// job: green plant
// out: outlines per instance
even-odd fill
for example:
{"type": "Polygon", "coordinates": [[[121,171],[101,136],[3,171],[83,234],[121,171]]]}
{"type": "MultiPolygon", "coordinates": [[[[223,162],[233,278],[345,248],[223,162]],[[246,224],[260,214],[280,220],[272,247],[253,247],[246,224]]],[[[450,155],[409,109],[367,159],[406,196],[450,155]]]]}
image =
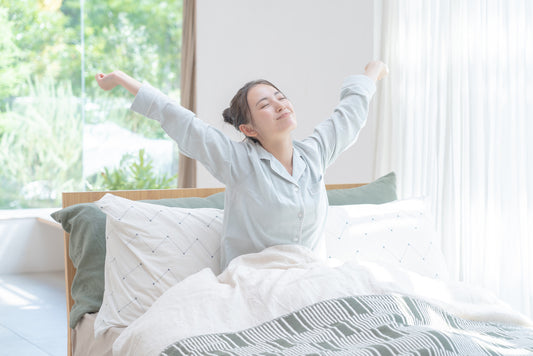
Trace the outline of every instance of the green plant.
{"type": "MultiPolygon", "coordinates": [[[[38,78],[51,77],[56,81],[71,80],[75,95],[81,96],[82,84],[82,72],[85,79],[85,94],[88,98],[100,92],[93,76],[100,71],[106,72],[119,68],[138,78],[145,80],[168,92],[179,85],[179,69],[181,54],[181,45],[182,0],[115,0],[85,1],[82,15],[79,0],[46,1],[18,0],[0,0],[0,79],[0,109],[4,109],[3,102],[8,101],[13,97],[27,95],[28,88],[23,83],[21,75],[29,73],[38,78]],[[80,14],[84,19],[84,45],[82,48],[80,35],[82,31],[80,14]],[[85,67],[80,71],[82,60],[82,49],[84,49],[85,67]]],[[[124,95],[119,89],[108,94],[116,97],[124,95]]]]}
{"type": "Polygon", "coordinates": [[[127,154],[122,157],[119,167],[111,169],[106,167],[102,173],[94,175],[88,179],[87,184],[88,190],[124,190],[147,189],[164,189],[176,187],[177,178],[177,174],[173,176],[161,175],[158,176],[154,171],[152,160],[146,154],[144,149],[139,150],[137,160],[132,154],[127,154]]]}
{"type": "Polygon", "coordinates": [[[102,95],[95,98],[91,98],[86,101],[85,124],[93,124],[95,125],[112,122],[127,130],[141,135],[146,138],[159,139],[168,139],[167,135],[156,120],[148,120],[141,115],[130,110],[131,102],[131,98],[117,98],[106,96],[104,92],[102,95]]]}
{"type": "MultiPolygon", "coordinates": [[[[174,97],[178,97],[181,32],[182,0],[108,0],[85,2],[84,12],[80,13],[80,0],[42,1],[20,0],[0,0],[0,117],[0,209],[13,208],[30,208],[60,206],[62,191],[80,190],[84,188],[82,160],[83,125],[114,122],[124,128],[148,138],[162,138],[166,136],[156,121],[145,119],[129,111],[125,101],[120,99],[127,94],[121,89],[105,92],[98,88],[93,76],[99,71],[107,72],[119,68],[140,79],[151,83],[174,97]],[[82,47],[80,34],[82,30],[80,14],[84,19],[82,47]],[[85,67],[81,68],[83,55],[85,67]]],[[[171,183],[147,175],[139,179],[138,186],[143,186],[143,179],[148,186],[156,187],[171,183]]],[[[140,178],[150,162],[140,163],[137,174],[140,178]]],[[[103,183],[105,177],[99,176],[92,184],[103,183]]],[[[109,174],[118,182],[114,170],[108,170],[109,174]]]]}
{"type": "Polygon", "coordinates": [[[30,91],[30,96],[15,100],[0,117],[0,208],[31,208],[60,206],[62,191],[73,190],[80,190],[82,186],[82,128],[79,100],[72,93],[70,83],[55,83],[51,80],[35,81],[31,80],[26,83],[30,91]]]}
{"type": "MultiPolygon", "coordinates": [[[[24,80],[24,73],[28,71],[28,66],[20,60],[24,55],[24,51],[17,47],[14,40],[15,36],[12,23],[8,21],[8,12],[6,8],[0,7],[0,32],[3,36],[0,36],[0,53],[3,53],[0,57],[0,98],[7,98],[12,96],[17,90],[20,82],[24,80]]],[[[0,101],[0,109],[6,105],[0,101]]]]}

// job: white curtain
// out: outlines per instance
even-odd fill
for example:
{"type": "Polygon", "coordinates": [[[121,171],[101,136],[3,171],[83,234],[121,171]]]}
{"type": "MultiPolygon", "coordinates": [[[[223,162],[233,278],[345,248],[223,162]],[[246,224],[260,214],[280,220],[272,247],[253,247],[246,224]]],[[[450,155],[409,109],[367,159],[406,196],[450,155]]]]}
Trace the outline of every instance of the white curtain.
{"type": "Polygon", "coordinates": [[[399,197],[425,196],[430,198],[450,270],[455,278],[487,288],[511,305],[529,316],[533,314],[533,0],[382,0],[381,57],[390,66],[390,75],[379,86],[376,111],[377,120],[376,177],[393,169],[398,174],[399,197]]]}

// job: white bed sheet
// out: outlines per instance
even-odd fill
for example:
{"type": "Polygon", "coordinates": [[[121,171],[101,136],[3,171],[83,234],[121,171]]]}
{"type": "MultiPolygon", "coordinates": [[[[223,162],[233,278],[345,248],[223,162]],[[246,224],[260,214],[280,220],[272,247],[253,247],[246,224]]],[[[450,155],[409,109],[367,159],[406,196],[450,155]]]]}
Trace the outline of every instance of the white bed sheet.
{"type": "Polygon", "coordinates": [[[80,320],[72,332],[72,342],[73,356],[112,356],[112,348],[113,344],[123,330],[125,328],[118,328],[114,327],[109,329],[101,336],[95,338],[94,325],[97,313],[91,313],[93,314],[86,313],[80,320]]]}

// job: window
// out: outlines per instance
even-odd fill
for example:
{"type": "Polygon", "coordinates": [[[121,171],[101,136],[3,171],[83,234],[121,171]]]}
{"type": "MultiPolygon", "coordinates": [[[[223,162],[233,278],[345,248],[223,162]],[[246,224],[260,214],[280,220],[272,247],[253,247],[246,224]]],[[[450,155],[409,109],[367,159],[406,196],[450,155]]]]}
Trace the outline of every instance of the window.
{"type": "Polygon", "coordinates": [[[177,146],[168,139],[157,123],[129,111],[132,98],[123,88],[105,92],[99,89],[94,79],[95,74],[120,69],[140,80],[146,81],[159,88],[175,99],[179,99],[179,73],[181,38],[182,0],[121,0],[100,0],[96,1],[72,0],[58,0],[22,1],[0,0],[0,106],[0,209],[50,207],[61,206],[61,191],[100,189],[154,188],[177,185],[177,146]]]}

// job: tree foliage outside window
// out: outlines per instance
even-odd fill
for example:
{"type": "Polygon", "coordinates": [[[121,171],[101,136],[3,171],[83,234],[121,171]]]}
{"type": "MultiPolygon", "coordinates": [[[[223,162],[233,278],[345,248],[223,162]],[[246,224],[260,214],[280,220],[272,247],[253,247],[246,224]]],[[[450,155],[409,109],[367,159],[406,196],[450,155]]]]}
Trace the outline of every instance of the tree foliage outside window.
{"type": "MultiPolygon", "coordinates": [[[[61,191],[86,189],[88,185],[84,172],[84,143],[87,139],[88,128],[104,124],[113,124],[119,129],[149,140],[167,139],[158,124],[129,111],[130,98],[124,90],[100,91],[94,79],[95,73],[120,69],[167,92],[170,96],[178,98],[181,40],[182,0],[99,0],[95,1],[73,0],[0,0],[0,120],[0,209],[60,206],[61,191]],[[80,12],[83,7],[83,47],[82,45],[82,25],[80,12]],[[82,72],[85,83],[82,87],[82,72]]],[[[102,167],[102,172],[121,168],[118,161],[116,167],[102,167]]],[[[139,150],[124,153],[124,157],[139,155],[139,150]]],[[[153,177],[156,182],[166,181],[165,175],[159,180],[153,177]]],[[[159,174],[150,166],[153,175],[159,174]]],[[[151,163],[151,158],[146,155],[146,161],[151,163]]]]}

